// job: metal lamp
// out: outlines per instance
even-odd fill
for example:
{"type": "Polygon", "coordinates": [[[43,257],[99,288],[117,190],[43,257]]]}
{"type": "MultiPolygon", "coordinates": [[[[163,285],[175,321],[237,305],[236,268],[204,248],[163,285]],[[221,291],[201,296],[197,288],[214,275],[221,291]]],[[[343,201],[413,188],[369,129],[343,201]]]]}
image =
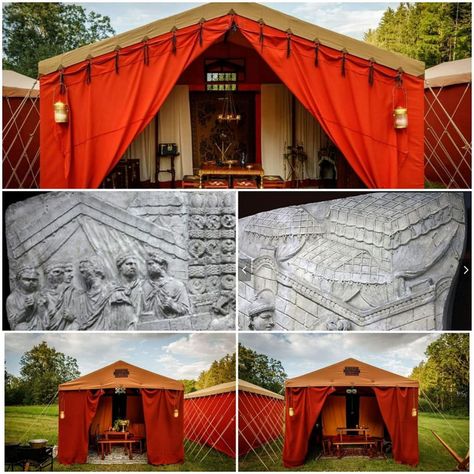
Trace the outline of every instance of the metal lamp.
{"type": "Polygon", "coordinates": [[[408,125],[408,119],[407,108],[406,108],[399,106],[394,109],[393,115],[394,121],[394,128],[397,129],[406,129],[408,125]]]}
{"type": "Polygon", "coordinates": [[[67,104],[61,101],[57,101],[54,105],[54,114],[55,122],[58,123],[68,123],[69,115],[69,110],[67,104]]]}

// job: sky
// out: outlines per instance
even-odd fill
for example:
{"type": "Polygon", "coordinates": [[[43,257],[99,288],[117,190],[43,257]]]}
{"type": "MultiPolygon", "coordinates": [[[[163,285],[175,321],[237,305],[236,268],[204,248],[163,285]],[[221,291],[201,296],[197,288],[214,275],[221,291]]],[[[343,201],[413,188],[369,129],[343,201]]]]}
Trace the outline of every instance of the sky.
{"type": "MultiPolygon", "coordinates": [[[[364,32],[371,28],[376,28],[385,10],[389,7],[396,8],[399,3],[348,3],[282,2],[259,2],[269,7],[325,28],[362,40],[364,32]]],[[[180,2],[170,3],[164,2],[142,3],[117,3],[113,2],[107,3],[78,3],[89,11],[93,11],[110,17],[112,26],[117,34],[184,11],[203,4],[192,2],[180,2]]]]}
{"type": "Polygon", "coordinates": [[[228,333],[215,334],[203,333],[188,334],[184,333],[162,334],[132,333],[121,333],[5,333],[5,350],[6,370],[13,375],[19,375],[21,356],[30,349],[44,341],[51,347],[69,356],[76,358],[82,376],[110,364],[118,360],[122,360],[162,375],[176,379],[197,379],[201,371],[207,370],[213,361],[235,352],[235,335],[228,333]]]}
{"type": "Polygon", "coordinates": [[[346,333],[271,333],[245,333],[239,335],[239,341],[246,347],[281,361],[283,367],[290,378],[310,372],[349,358],[354,358],[367,363],[403,376],[409,376],[413,368],[426,359],[424,353],[428,345],[441,335],[434,333],[346,333]]]}

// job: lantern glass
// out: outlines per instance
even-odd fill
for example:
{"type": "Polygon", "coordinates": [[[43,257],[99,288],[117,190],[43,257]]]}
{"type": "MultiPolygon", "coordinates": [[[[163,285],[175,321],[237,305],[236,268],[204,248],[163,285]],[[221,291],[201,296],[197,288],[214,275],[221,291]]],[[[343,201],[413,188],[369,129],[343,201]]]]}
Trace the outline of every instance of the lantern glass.
{"type": "Polygon", "coordinates": [[[417,410],[418,409],[414,408],[412,410],[412,417],[416,417],[417,415],[417,410]]]}
{"type": "Polygon", "coordinates": [[[54,114],[55,122],[58,123],[67,123],[68,121],[68,117],[69,113],[67,104],[64,103],[60,101],[54,103],[54,114]]]}
{"type": "Polygon", "coordinates": [[[294,416],[294,410],[291,406],[289,409],[289,415],[290,417],[294,416]]]}
{"type": "Polygon", "coordinates": [[[174,416],[176,419],[179,415],[179,411],[180,410],[176,409],[174,411],[174,416]]]}
{"type": "Polygon", "coordinates": [[[65,417],[65,413],[62,409],[60,412],[60,419],[64,419],[65,417]]]}
{"type": "Polygon", "coordinates": [[[396,107],[393,113],[394,121],[394,128],[399,129],[403,129],[407,128],[408,124],[408,118],[407,109],[402,107],[396,107]]]}

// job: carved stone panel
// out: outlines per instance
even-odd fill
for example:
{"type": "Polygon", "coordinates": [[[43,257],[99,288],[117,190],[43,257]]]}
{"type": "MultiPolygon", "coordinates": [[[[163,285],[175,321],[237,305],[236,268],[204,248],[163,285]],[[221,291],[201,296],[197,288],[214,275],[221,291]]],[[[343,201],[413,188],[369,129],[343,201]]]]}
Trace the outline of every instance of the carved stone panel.
{"type": "Polygon", "coordinates": [[[275,295],[274,328],[278,330],[439,330],[451,328],[450,301],[465,244],[465,213],[463,195],[459,193],[437,192],[366,193],[359,196],[284,208],[253,215],[239,220],[239,258],[246,262],[247,277],[239,280],[239,325],[241,329],[249,329],[255,296],[266,287],[275,295]]]}
{"type": "Polygon", "coordinates": [[[173,191],[143,192],[50,192],[23,200],[9,206],[4,217],[9,269],[9,288],[4,288],[9,329],[26,330],[183,330],[231,329],[235,327],[235,202],[233,191],[173,191]]]}

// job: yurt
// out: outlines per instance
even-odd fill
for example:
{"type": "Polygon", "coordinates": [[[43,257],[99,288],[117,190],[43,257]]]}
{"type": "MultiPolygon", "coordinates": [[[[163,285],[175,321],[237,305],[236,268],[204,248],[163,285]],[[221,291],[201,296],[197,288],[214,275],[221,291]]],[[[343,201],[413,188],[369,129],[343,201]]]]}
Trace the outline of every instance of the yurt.
{"type": "Polygon", "coordinates": [[[291,185],[327,186],[326,180],[339,187],[402,188],[420,188],[424,186],[423,125],[423,63],[305,22],[256,3],[210,3],[40,62],[41,102],[41,188],[96,188],[118,180],[118,170],[139,163],[140,183],[152,185],[165,181],[174,187],[187,176],[203,178],[226,175],[233,179],[222,183],[235,183],[236,176],[252,179],[262,188],[275,177],[291,185]]]}
{"type": "Polygon", "coordinates": [[[393,458],[397,462],[414,466],[418,464],[419,459],[418,440],[418,382],[354,359],[350,358],[321,369],[287,380],[285,397],[286,403],[283,461],[286,467],[295,467],[304,464],[308,449],[308,443],[311,436],[315,434],[320,443],[328,443],[337,449],[354,444],[353,435],[359,436],[363,430],[362,438],[358,440],[358,445],[379,446],[385,441],[391,441],[393,458]]]}
{"type": "Polygon", "coordinates": [[[235,435],[236,431],[235,408],[236,402],[235,398],[236,386],[236,382],[228,382],[186,394],[184,397],[184,437],[199,444],[208,446],[221,452],[230,457],[235,458],[235,444],[236,440],[235,435]]]}
{"type": "Polygon", "coordinates": [[[238,388],[239,398],[239,456],[243,455],[283,436],[284,404],[284,397],[281,395],[240,379],[238,388]]]}
{"type": "Polygon", "coordinates": [[[457,188],[466,189],[471,187],[472,154],[471,135],[472,122],[471,117],[471,58],[446,62],[425,70],[425,172],[427,180],[435,183],[439,183],[448,188],[457,188]]]}
{"type": "Polygon", "coordinates": [[[182,383],[172,379],[135,366],[123,361],[118,361],[112,364],[59,386],[59,414],[58,459],[61,464],[86,463],[92,443],[104,438],[104,434],[110,431],[116,420],[126,420],[129,432],[136,437],[143,437],[146,448],[148,463],[156,465],[181,463],[184,459],[183,430],[183,400],[184,388],[182,383]]]}
{"type": "Polygon", "coordinates": [[[39,98],[39,82],[26,76],[10,70],[2,70],[2,107],[3,119],[2,130],[3,188],[37,188],[39,184],[40,155],[39,98]]]}

